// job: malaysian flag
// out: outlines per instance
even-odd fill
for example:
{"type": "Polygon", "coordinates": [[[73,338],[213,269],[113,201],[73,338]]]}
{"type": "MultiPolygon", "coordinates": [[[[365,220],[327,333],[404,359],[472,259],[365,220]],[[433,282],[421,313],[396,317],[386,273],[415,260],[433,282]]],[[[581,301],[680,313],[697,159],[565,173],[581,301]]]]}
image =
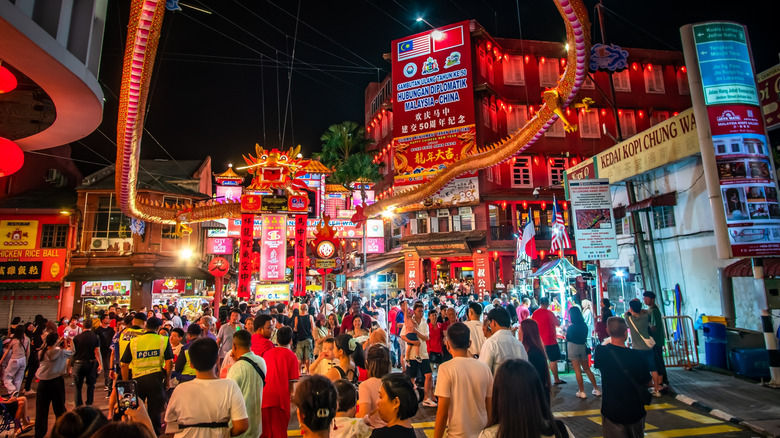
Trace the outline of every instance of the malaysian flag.
{"type": "Polygon", "coordinates": [[[431,40],[430,33],[425,34],[406,41],[399,42],[397,47],[398,51],[398,61],[399,61],[429,54],[431,51],[431,40]]]}
{"type": "Polygon", "coordinates": [[[552,230],[551,251],[555,251],[570,247],[570,242],[564,223],[562,212],[558,209],[557,202],[554,196],[553,207],[553,223],[552,230]]]}

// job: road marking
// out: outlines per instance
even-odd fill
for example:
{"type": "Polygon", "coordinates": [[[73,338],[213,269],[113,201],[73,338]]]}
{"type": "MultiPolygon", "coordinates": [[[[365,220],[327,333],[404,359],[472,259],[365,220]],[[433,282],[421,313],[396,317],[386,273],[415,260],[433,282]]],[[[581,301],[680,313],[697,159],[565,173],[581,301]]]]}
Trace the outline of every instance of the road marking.
{"type": "Polygon", "coordinates": [[[674,415],[704,424],[720,424],[723,422],[721,420],[713,418],[703,415],[685,410],[679,409],[665,411],[674,415]]]}
{"type": "Polygon", "coordinates": [[[731,432],[739,431],[742,429],[723,424],[722,425],[702,427],[698,428],[680,429],[653,432],[645,434],[645,438],[670,438],[677,437],[698,436],[731,432]]]}
{"type": "MultiPolygon", "coordinates": [[[[571,411],[554,412],[554,417],[564,418],[582,416],[588,416],[599,415],[601,414],[600,409],[595,409],[591,410],[571,411]]],[[[667,403],[662,403],[660,404],[653,404],[645,407],[646,410],[661,410],[666,409],[675,408],[675,406],[667,403]]]]}
{"type": "MultiPolygon", "coordinates": [[[[602,417],[600,416],[595,416],[591,417],[588,417],[589,420],[599,425],[600,427],[602,424],[602,417]]],[[[647,423],[645,423],[645,430],[655,430],[659,429],[657,427],[647,423]]]]}
{"type": "Polygon", "coordinates": [[[414,423],[411,425],[415,428],[424,428],[435,427],[435,422],[421,422],[419,423],[414,423]]]}

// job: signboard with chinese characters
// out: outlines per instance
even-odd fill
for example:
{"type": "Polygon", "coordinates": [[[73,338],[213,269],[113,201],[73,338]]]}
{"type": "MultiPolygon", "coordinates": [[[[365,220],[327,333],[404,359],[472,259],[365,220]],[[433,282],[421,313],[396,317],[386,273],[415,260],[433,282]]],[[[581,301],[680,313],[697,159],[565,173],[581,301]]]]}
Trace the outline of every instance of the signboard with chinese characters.
{"type": "Polygon", "coordinates": [[[242,298],[249,298],[250,294],[249,288],[251,279],[251,263],[253,240],[253,230],[254,214],[242,214],[241,221],[241,233],[240,238],[239,261],[238,279],[237,288],[237,297],[242,298]]]}
{"type": "Polygon", "coordinates": [[[24,262],[18,261],[12,261],[10,262],[0,262],[0,281],[5,280],[41,280],[43,262],[39,261],[28,261],[24,262]]]}
{"type": "Polygon", "coordinates": [[[231,254],[233,253],[233,238],[208,238],[206,244],[207,250],[207,254],[216,254],[220,255],[231,254]]]}
{"type": "Polygon", "coordinates": [[[60,282],[66,273],[65,269],[67,252],[68,218],[61,215],[34,215],[30,218],[24,218],[0,221],[0,282],[8,281],[19,282],[60,282]],[[49,246],[54,243],[61,248],[41,248],[42,241],[47,241],[49,246]],[[50,227],[45,235],[42,231],[50,227]]]}
{"type": "Polygon", "coordinates": [[[394,79],[393,112],[393,134],[396,153],[395,164],[395,185],[400,186],[424,183],[440,171],[470,152],[476,146],[470,28],[469,20],[409,36],[392,42],[392,75],[394,79]]]}
{"type": "Polygon", "coordinates": [[[421,262],[417,256],[408,252],[404,258],[405,270],[405,282],[406,290],[409,291],[414,288],[415,288],[424,283],[421,262]]]}
{"type": "Polygon", "coordinates": [[[262,225],[260,277],[260,281],[283,281],[285,277],[286,243],[286,215],[266,214],[261,216],[262,225]]]}
{"type": "Polygon", "coordinates": [[[295,222],[294,233],[294,274],[294,287],[293,292],[295,296],[300,296],[305,295],[306,279],[306,222],[307,218],[305,214],[295,215],[294,222],[295,222]]]}
{"type": "Polygon", "coordinates": [[[492,271],[490,268],[490,262],[488,253],[483,252],[473,254],[474,266],[474,287],[477,294],[481,296],[485,293],[491,293],[491,285],[493,284],[492,277],[492,271]]]}
{"type": "Polygon", "coordinates": [[[216,198],[221,200],[240,201],[241,197],[243,193],[243,187],[239,186],[234,186],[216,185],[216,198]]]}
{"type": "Polygon", "coordinates": [[[278,303],[283,301],[286,302],[290,300],[290,292],[289,283],[277,283],[275,284],[257,284],[255,287],[255,301],[260,302],[263,300],[274,301],[278,303]]]}
{"type": "Polygon", "coordinates": [[[120,281],[114,280],[107,281],[88,281],[82,282],[81,291],[81,297],[92,296],[129,296],[131,291],[131,281],[127,280],[120,281]]]}
{"type": "Polygon", "coordinates": [[[780,125],[780,64],[773,67],[758,74],[757,78],[760,102],[765,121],[766,128],[770,131],[780,125]]]}
{"type": "Polygon", "coordinates": [[[0,223],[0,250],[13,249],[33,249],[37,247],[38,241],[38,220],[2,220],[0,223]]]}
{"type": "MultiPolygon", "coordinates": [[[[695,45],[695,64],[689,67],[689,78],[693,72],[693,84],[700,78],[704,101],[692,92],[692,98],[697,108],[706,107],[707,120],[700,124],[699,131],[711,136],[713,150],[701,151],[706,166],[713,156],[717,172],[709,172],[707,182],[710,195],[719,193],[722,199],[722,206],[716,202],[711,203],[714,215],[725,215],[725,228],[732,257],[748,257],[780,255],[780,203],[778,198],[776,175],[759,102],[746,28],[740,24],[724,22],[710,22],[689,26],[695,45]],[[701,78],[695,77],[697,69],[701,78]]],[[[726,257],[725,239],[717,239],[719,257],[726,257]]],[[[724,226],[716,224],[717,236],[723,236],[724,226]]],[[[694,59],[688,50],[685,61],[694,59]]]]}
{"type": "Polygon", "coordinates": [[[152,289],[152,293],[159,294],[165,294],[169,295],[180,294],[185,294],[186,280],[182,279],[168,278],[170,279],[158,279],[153,282],[152,289]]]}
{"type": "Polygon", "coordinates": [[[422,209],[445,208],[461,206],[479,205],[479,183],[477,175],[456,178],[449,182],[433,196],[417,204],[412,204],[399,209],[398,212],[413,211],[422,209]]]}
{"type": "Polygon", "coordinates": [[[572,209],[577,255],[578,260],[593,260],[614,259],[618,258],[617,243],[610,188],[610,179],[591,179],[589,180],[575,180],[569,181],[569,191],[572,209]]]}

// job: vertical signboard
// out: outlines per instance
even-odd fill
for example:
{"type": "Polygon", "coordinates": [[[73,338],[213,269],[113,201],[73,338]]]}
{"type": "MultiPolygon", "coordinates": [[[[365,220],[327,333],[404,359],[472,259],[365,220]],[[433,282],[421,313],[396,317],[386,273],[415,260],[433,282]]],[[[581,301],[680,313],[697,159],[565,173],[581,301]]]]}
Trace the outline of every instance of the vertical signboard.
{"type": "Polygon", "coordinates": [[[617,243],[609,182],[609,179],[591,179],[587,180],[569,180],[569,194],[571,202],[575,237],[578,260],[593,260],[614,259],[618,258],[617,243]]]}
{"type": "Polygon", "coordinates": [[[728,245],[720,238],[719,256],[750,257],[780,254],[780,205],[778,201],[777,184],[759,101],[746,29],[740,24],[725,22],[711,22],[683,27],[690,30],[690,35],[683,31],[683,40],[689,39],[686,48],[686,63],[694,64],[688,68],[694,106],[702,114],[706,113],[706,122],[698,125],[700,136],[711,135],[711,143],[702,141],[702,153],[710,196],[713,201],[713,214],[725,217],[725,226],[716,227],[716,233],[728,233],[728,245]],[[700,81],[700,90],[693,90],[700,81]]]}
{"type": "Polygon", "coordinates": [[[306,241],[307,219],[307,215],[303,214],[295,215],[294,242],[295,247],[294,258],[294,285],[293,292],[294,296],[301,296],[305,295],[306,279],[306,241]]]}
{"type": "Polygon", "coordinates": [[[253,239],[253,228],[254,214],[242,214],[241,221],[240,247],[239,274],[237,288],[237,297],[242,298],[250,298],[250,291],[249,289],[251,277],[251,258],[253,239]]]}
{"type": "Polygon", "coordinates": [[[261,281],[283,281],[285,277],[286,247],[286,215],[274,214],[266,214],[261,216],[262,229],[261,238],[261,249],[260,278],[261,281]]]}
{"type": "Polygon", "coordinates": [[[424,32],[401,39],[392,42],[392,74],[394,86],[393,107],[393,134],[396,153],[394,185],[399,186],[423,183],[458,159],[475,146],[476,139],[469,20],[454,24],[424,32]]]}
{"type": "Polygon", "coordinates": [[[475,253],[473,257],[474,263],[474,285],[476,293],[480,296],[486,293],[490,293],[492,284],[493,284],[492,279],[489,256],[486,252],[480,253],[482,254],[475,253]]]}
{"type": "Polygon", "coordinates": [[[405,282],[406,290],[409,291],[424,283],[422,276],[422,272],[420,260],[416,255],[410,253],[405,256],[405,282]]]}

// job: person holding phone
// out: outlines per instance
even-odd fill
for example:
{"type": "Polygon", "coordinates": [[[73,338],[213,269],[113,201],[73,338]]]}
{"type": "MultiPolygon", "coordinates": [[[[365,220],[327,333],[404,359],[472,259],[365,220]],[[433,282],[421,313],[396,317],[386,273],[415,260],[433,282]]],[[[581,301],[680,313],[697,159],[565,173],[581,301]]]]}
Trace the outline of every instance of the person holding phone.
{"type": "Polygon", "coordinates": [[[49,406],[51,405],[57,419],[66,412],[65,401],[65,389],[64,376],[67,372],[67,361],[75,353],[71,350],[59,348],[64,340],[55,333],[49,333],[44,340],[44,347],[39,353],[40,365],[34,376],[39,380],[35,411],[36,424],[35,429],[35,438],[44,438],[48,430],[48,424],[49,406]]]}

